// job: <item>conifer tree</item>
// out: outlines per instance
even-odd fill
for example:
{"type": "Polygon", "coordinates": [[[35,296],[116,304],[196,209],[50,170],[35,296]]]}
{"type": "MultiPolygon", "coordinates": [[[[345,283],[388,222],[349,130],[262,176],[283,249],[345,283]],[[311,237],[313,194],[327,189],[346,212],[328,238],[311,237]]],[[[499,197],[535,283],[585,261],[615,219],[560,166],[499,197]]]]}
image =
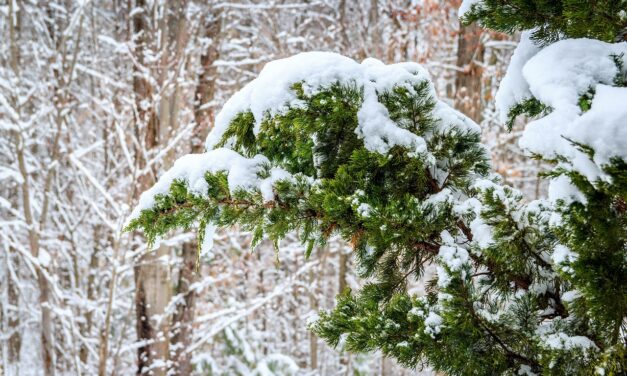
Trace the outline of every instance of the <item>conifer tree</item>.
{"type": "Polygon", "coordinates": [[[214,228],[238,224],[254,233],[253,248],[262,238],[273,240],[278,250],[285,234],[296,231],[308,252],[337,234],[352,245],[364,288],[342,292],[333,311],[321,312],[311,329],[331,345],[357,352],[380,351],[410,368],[424,364],[448,374],[623,374],[627,372],[625,319],[627,315],[627,108],[627,71],[624,63],[627,43],[619,42],[626,23],[625,1],[465,1],[460,12],[463,20],[501,31],[525,31],[496,99],[505,125],[521,114],[531,117],[520,143],[532,156],[551,162],[549,199],[529,202],[491,173],[486,150],[479,140],[479,126],[438,99],[426,72],[416,63],[385,65],[371,58],[360,63],[331,53],[307,53],[269,63],[259,76],[226,102],[207,141],[207,153],[183,156],[141,199],[129,221],[128,230],[142,229],[152,243],[172,229],[198,227],[200,245],[208,244],[214,228]],[[427,284],[426,295],[417,297],[409,291],[418,282],[427,284]],[[436,268],[436,278],[425,281],[425,268],[436,268]]]}

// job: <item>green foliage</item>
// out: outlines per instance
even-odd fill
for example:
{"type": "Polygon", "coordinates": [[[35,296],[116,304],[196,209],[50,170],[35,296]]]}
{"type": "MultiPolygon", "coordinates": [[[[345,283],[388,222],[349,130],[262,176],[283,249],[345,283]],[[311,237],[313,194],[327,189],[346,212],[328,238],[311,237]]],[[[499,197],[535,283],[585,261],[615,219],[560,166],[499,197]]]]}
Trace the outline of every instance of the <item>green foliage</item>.
{"type": "Polygon", "coordinates": [[[230,194],[225,173],[206,174],[205,179],[209,187],[206,195],[198,196],[187,192],[185,182],[179,181],[171,186],[168,195],[157,195],[157,204],[130,223],[128,230],[142,228],[150,241],[174,228],[188,228],[200,221],[225,226],[237,223],[254,232],[254,244],[264,236],[277,241],[290,231],[298,231],[302,241],[310,247],[317,242],[323,244],[330,235],[338,233],[354,245],[357,257],[363,262],[362,275],[371,276],[376,272],[384,283],[396,289],[398,280],[408,271],[420,275],[423,264],[434,255],[418,251],[425,247],[433,247],[440,232],[447,228],[455,232],[450,206],[437,207],[423,203],[428,196],[446,188],[463,192],[468,191],[472,175],[486,175],[489,167],[479,134],[454,127],[436,129],[437,120],[432,115],[435,104],[426,81],[410,90],[404,87],[396,87],[389,92],[380,93],[379,97],[395,121],[403,127],[426,138],[432,157],[442,162],[434,166],[423,156],[415,156],[403,147],[394,146],[387,156],[367,150],[354,131],[357,126],[357,113],[362,99],[361,88],[335,84],[310,96],[305,95],[298,84],[293,87],[302,104],[279,115],[264,117],[258,136],[253,134],[254,120],[248,111],[235,116],[219,145],[230,144],[233,149],[246,156],[264,154],[273,166],[279,166],[294,174],[294,180],[279,181],[274,187],[277,199],[269,203],[263,202],[259,192],[242,191],[230,194]],[[431,174],[436,169],[448,172],[445,180],[440,186],[431,174]]]}
{"type": "Polygon", "coordinates": [[[293,88],[301,105],[287,110],[283,115],[267,116],[263,119],[258,137],[253,135],[254,119],[251,112],[241,113],[232,121],[219,146],[227,144],[230,140],[234,141],[233,149],[246,156],[252,157],[257,154],[262,154],[292,173],[300,173],[316,178],[331,177],[339,167],[350,159],[354,150],[362,145],[354,131],[357,125],[357,112],[362,101],[361,89],[354,86],[345,86],[336,84],[311,96],[306,96],[302,89],[302,84],[295,84],[293,88]]]}
{"type": "MultiPolygon", "coordinates": [[[[396,126],[424,139],[427,150],[420,153],[397,144],[384,153],[369,150],[357,131],[365,90],[356,83],[336,82],[310,90],[303,81],[290,87],[296,98],[277,113],[268,112],[256,120],[251,111],[243,111],[232,119],[218,146],[227,147],[248,158],[262,154],[268,161],[256,173],[259,179],[268,179],[277,168],[291,175],[271,182],[273,199],[265,199],[260,187],[230,189],[228,171],[205,173],[206,191],[196,192],[185,179],[174,180],[167,193],[155,196],[155,203],[131,222],[126,230],[142,229],[151,243],[172,229],[198,226],[201,243],[208,223],[222,227],[237,224],[253,233],[253,247],[264,237],[277,243],[289,232],[297,232],[309,255],[315,244],[322,245],[335,233],[352,245],[360,276],[368,280],[361,290],[342,292],[333,310],[322,313],[311,329],[331,345],[355,352],[381,351],[409,368],[427,365],[448,374],[516,374],[590,375],[601,370],[616,375],[627,373],[625,327],[627,312],[627,163],[617,158],[603,168],[604,176],[593,181],[573,169],[568,158],[558,155],[553,161],[558,167],[545,176],[571,183],[580,195],[569,201],[527,203],[520,194],[489,175],[487,154],[478,134],[456,117],[441,118],[429,81],[401,84],[375,94],[396,126]],[[435,265],[436,277],[425,281],[425,268],[435,265]],[[417,284],[426,290],[421,297],[412,294],[417,284]]],[[[466,21],[478,20],[485,26],[508,32],[536,27],[534,37],[547,44],[562,37],[591,37],[612,41],[624,28],[625,1],[482,1],[467,16],[466,21]]],[[[518,115],[539,116],[553,110],[533,97],[514,106],[509,113],[509,128],[518,115]]],[[[592,87],[577,103],[583,112],[589,110],[596,91],[592,87]]],[[[622,56],[615,57],[620,74],[615,79],[616,86],[625,86],[622,56]]],[[[595,151],[591,147],[573,142],[584,158],[594,159],[595,151]]]]}
{"type": "Polygon", "coordinates": [[[511,131],[513,127],[515,121],[518,116],[525,115],[529,117],[533,117],[537,116],[541,114],[545,114],[551,111],[551,109],[543,104],[535,98],[529,98],[511,107],[508,113],[508,119],[506,125],[508,131],[511,131]]]}
{"type": "Polygon", "coordinates": [[[627,70],[625,70],[625,58],[623,53],[619,55],[612,55],[612,59],[617,68],[617,74],[614,80],[614,86],[623,87],[627,87],[627,70]]]}
{"type": "MultiPolygon", "coordinates": [[[[520,369],[546,374],[593,374],[599,366],[616,374],[623,374],[626,370],[624,341],[620,333],[625,314],[626,262],[625,186],[610,184],[593,186],[579,175],[580,188],[594,205],[561,204],[557,211],[563,219],[557,228],[550,224],[550,215],[555,215],[552,208],[522,203],[520,196],[510,189],[497,185],[481,188],[482,209],[479,215],[492,230],[492,242],[484,247],[477,245],[469,254],[469,262],[459,270],[453,271],[444,263],[439,266],[448,269],[449,281],[435,281],[424,299],[411,298],[406,290],[390,293],[383,285],[371,284],[353,296],[349,292],[340,297],[336,308],[323,314],[312,329],[333,346],[344,336],[347,346],[353,350],[366,351],[379,349],[408,367],[414,367],[426,358],[435,369],[452,374],[467,374],[470,369],[479,374],[514,374],[520,369]],[[583,335],[593,341],[597,349],[569,348],[548,348],[538,330],[538,322],[547,329],[572,336],[583,335]],[[580,256],[573,262],[559,264],[559,276],[554,273],[550,255],[557,243],[566,245],[580,256]],[[442,324],[436,330],[428,326],[430,312],[437,314],[442,324]],[[564,293],[577,290],[582,294],[573,300],[564,301],[564,293]]],[[[616,181],[625,180],[624,162],[618,161],[605,170],[616,181]]],[[[470,211],[465,220],[472,222],[477,216],[470,211]]]]}
{"type": "Polygon", "coordinates": [[[590,38],[611,42],[622,39],[627,27],[627,17],[624,12],[627,11],[627,0],[602,0],[596,1],[574,0],[483,0],[472,6],[471,11],[465,14],[463,21],[468,24],[477,21],[484,27],[510,34],[518,31],[534,29],[533,38],[543,44],[548,44],[564,38],[590,38]]]}
{"type": "Polygon", "coordinates": [[[595,342],[600,347],[614,346],[619,340],[621,327],[627,311],[627,262],[624,257],[627,246],[627,186],[626,184],[627,169],[624,161],[616,160],[604,170],[613,180],[613,184],[601,181],[591,182],[579,173],[562,169],[555,172],[555,175],[566,175],[583,195],[583,200],[569,203],[561,201],[557,208],[562,220],[560,225],[553,230],[561,243],[566,246],[577,255],[576,259],[562,263],[561,276],[566,282],[582,294],[573,305],[576,309],[574,313],[581,318],[594,334],[595,342]]]}

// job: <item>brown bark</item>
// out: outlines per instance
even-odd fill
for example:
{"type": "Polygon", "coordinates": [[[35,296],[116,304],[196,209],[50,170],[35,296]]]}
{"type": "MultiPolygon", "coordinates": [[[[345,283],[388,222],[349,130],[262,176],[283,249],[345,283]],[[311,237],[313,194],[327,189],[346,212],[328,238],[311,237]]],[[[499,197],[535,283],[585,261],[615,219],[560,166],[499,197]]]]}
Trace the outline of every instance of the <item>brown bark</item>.
{"type": "Polygon", "coordinates": [[[382,38],[379,25],[379,9],[378,0],[370,0],[370,7],[368,15],[368,30],[371,36],[372,51],[373,57],[380,59],[384,57],[382,51],[383,45],[382,38]]]}
{"type": "Polygon", "coordinates": [[[193,130],[191,145],[192,153],[198,153],[203,151],[204,147],[204,141],[210,128],[213,124],[214,116],[213,109],[210,104],[214,97],[217,72],[214,63],[219,57],[219,48],[221,29],[221,15],[219,11],[215,11],[212,15],[208,15],[205,20],[204,29],[204,37],[212,40],[212,42],[203,53],[200,58],[201,72],[199,76],[195,94],[194,117],[196,125],[193,130]]]}
{"type": "Polygon", "coordinates": [[[10,54],[10,66],[13,71],[17,76],[19,73],[19,56],[18,37],[20,30],[21,16],[20,7],[19,5],[20,1],[9,1],[9,32],[10,54]]]}
{"type": "Polygon", "coordinates": [[[197,281],[198,277],[196,271],[197,246],[194,242],[184,243],[182,250],[182,263],[180,266],[178,284],[176,291],[177,295],[181,295],[184,301],[178,304],[174,313],[172,320],[172,333],[171,342],[174,354],[173,358],[174,361],[171,374],[179,375],[188,375],[192,373],[191,354],[187,352],[193,336],[192,333],[195,310],[196,296],[195,291],[191,289],[193,283],[197,281]]]}
{"type": "MultiPolygon", "coordinates": [[[[7,269],[7,277],[8,303],[9,307],[14,307],[15,311],[11,312],[8,312],[8,326],[11,333],[8,339],[8,361],[16,367],[14,370],[19,374],[19,365],[21,345],[21,333],[19,332],[20,322],[20,315],[18,310],[19,306],[19,298],[18,287],[10,273],[8,266],[7,269]]],[[[17,259],[12,260],[15,251],[11,246],[7,255],[7,264],[14,262],[12,269],[17,273],[19,267],[17,263],[17,259]]]]}
{"type": "Polygon", "coordinates": [[[153,375],[165,375],[167,371],[165,364],[168,358],[168,344],[169,324],[167,318],[162,317],[158,322],[155,317],[163,315],[166,307],[170,300],[169,267],[163,264],[169,254],[168,247],[162,246],[156,250],[148,252],[144,255],[135,267],[135,275],[136,293],[135,297],[136,313],[136,328],[141,345],[138,349],[138,375],[146,373],[153,375]]]}
{"type": "Polygon", "coordinates": [[[455,107],[479,124],[482,119],[482,67],[478,63],[483,62],[484,51],[484,47],[481,41],[482,30],[478,25],[474,24],[467,26],[460,25],[460,30],[458,36],[457,65],[460,69],[457,73],[455,81],[455,107]]]}
{"type": "Polygon", "coordinates": [[[42,331],[42,343],[44,366],[46,375],[50,376],[55,374],[54,353],[53,330],[52,314],[50,304],[50,287],[42,271],[38,270],[37,274],[37,278],[40,291],[40,295],[39,302],[40,300],[42,321],[41,325],[42,331]]]}
{"type": "Polygon", "coordinates": [[[348,254],[345,253],[344,250],[340,249],[339,254],[339,278],[338,285],[339,289],[338,293],[340,293],[340,294],[346,289],[347,285],[346,275],[347,275],[348,254]]]}
{"type": "MultiPolygon", "coordinates": [[[[23,180],[21,184],[22,203],[24,218],[28,226],[28,240],[32,258],[38,259],[40,252],[40,230],[47,219],[48,197],[53,170],[51,169],[46,172],[46,184],[44,190],[44,200],[42,204],[42,214],[37,222],[32,211],[30,177],[25,159],[24,140],[17,130],[14,135],[15,139],[17,161],[19,170],[23,180]]],[[[46,265],[40,265],[36,270],[36,277],[39,289],[39,297],[41,313],[41,342],[43,369],[46,376],[55,375],[52,314],[50,300],[50,289],[45,274],[46,265]]],[[[19,50],[18,46],[19,24],[19,16],[17,23],[10,22],[10,42],[11,60],[10,64],[16,76],[19,76],[19,50]]],[[[59,139],[61,124],[61,119],[57,114],[57,133],[51,149],[52,161],[58,160],[59,139]]],[[[14,4],[10,3],[10,14],[19,13],[19,2],[18,9],[13,9],[14,4]]]]}
{"type": "Polygon", "coordinates": [[[347,24],[346,9],[347,5],[346,4],[346,0],[340,0],[338,4],[338,23],[340,34],[340,47],[341,45],[340,53],[346,54],[349,49],[350,43],[347,31],[347,24]]]}
{"type": "MultiPolygon", "coordinates": [[[[309,335],[310,369],[316,370],[318,366],[318,348],[317,335],[310,331],[309,335]]],[[[318,302],[316,297],[317,295],[315,289],[316,277],[312,268],[309,272],[309,280],[310,288],[314,288],[314,291],[309,291],[309,299],[310,309],[313,311],[318,311],[318,302]]]]}
{"type": "MultiPolygon", "coordinates": [[[[39,265],[36,270],[36,277],[39,290],[39,299],[41,310],[41,343],[43,367],[45,376],[51,376],[55,374],[55,367],[53,335],[53,324],[50,297],[50,288],[47,280],[45,276],[46,270],[46,265],[39,265]]],[[[16,132],[16,151],[19,169],[23,180],[21,186],[23,204],[24,218],[28,226],[28,238],[31,254],[34,259],[38,259],[40,252],[40,229],[45,219],[46,207],[48,201],[44,199],[44,206],[39,223],[34,219],[30,199],[31,195],[30,180],[30,176],[27,169],[24,153],[24,143],[20,134],[16,132]]],[[[58,147],[58,137],[56,137],[53,147],[53,160],[56,160],[58,147]]],[[[52,170],[48,170],[48,177],[52,174],[52,170]]],[[[45,189],[50,189],[47,183],[45,189]]]]}
{"type": "MultiPolygon", "coordinates": [[[[95,275],[98,265],[98,257],[99,247],[96,245],[90,257],[89,270],[86,289],[86,297],[89,302],[95,301],[95,275]]],[[[93,312],[90,308],[85,314],[85,322],[80,325],[84,338],[90,338],[93,325],[93,312]]],[[[89,353],[86,345],[83,343],[81,346],[79,356],[80,360],[83,364],[87,364],[88,356],[89,353]]],[[[94,231],[94,239],[97,245],[101,236],[101,226],[95,226],[94,231]]]]}
{"type": "MultiPolygon", "coordinates": [[[[113,308],[113,302],[117,278],[117,273],[118,269],[115,265],[112,270],[111,277],[109,283],[109,293],[106,311],[105,312],[105,322],[99,333],[98,366],[98,376],[105,376],[107,369],[107,363],[109,348],[109,335],[111,323],[111,319],[113,308]]],[[[112,246],[113,250],[113,254],[117,257],[120,243],[116,241],[114,237],[110,235],[109,242],[112,246]]],[[[114,365],[114,370],[113,374],[115,374],[115,362],[114,365]]],[[[125,319],[125,327],[127,321],[125,319]]]]}
{"type": "MultiPolygon", "coordinates": [[[[155,321],[155,316],[163,314],[170,298],[169,267],[164,261],[169,253],[167,248],[163,246],[156,250],[147,252],[136,261],[134,272],[136,288],[135,297],[136,319],[136,327],[138,340],[141,344],[138,348],[138,363],[137,374],[149,373],[155,375],[165,375],[167,370],[165,366],[168,359],[168,320],[162,317],[160,322],[155,321]]],[[[151,68],[146,66],[144,52],[148,48],[147,39],[151,33],[146,18],[146,14],[150,13],[144,0],[136,0],[136,6],[146,9],[134,16],[132,22],[136,48],[135,53],[137,62],[134,66],[133,86],[136,98],[136,131],[138,138],[142,138],[140,133],[143,129],[144,149],[136,151],[138,171],[144,171],[138,178],[138,183],[133,194],[136,198],[153,183],[155,174],[151,171],[146,171],[146,159],[143,152],[148,152],[155,148],[164,134],[156,111],[143,105],[143,102],[151,103],[152,95],[152,88],[145,76],[151,68]]]]}
{"type": "Polygon", "coordinates": [[[107,309],[105,317],[105,321],[104,326],[100,332],[99,345],[99,351],[98,374],[100,376],[104,376],[106,375],[109,344],[108,340],[109,336],[112,309],[113,297],[117,274],[115,266],[112,272],[109,289],[109,295],[107,309]]]}
{"type": "MultiPolygon", "coordinates": [[[[181,375],[188,375],[192,373],[191,353],[187,352],[193,338],[192,331],[195,312],[196,293],[191,288],[192,284],[198,280],[197,267],[198,248],[196,242],[190,242],[183,245],[182,250],[182,260],[179,270],[179,274],[175,294],[183,298],[183,302],[177,305],[172,318],[172,331],[171,344],[173,351],[173,362],[170,370],[170,374],[181,375]]],[[[216,69],[213,64],[219,55],[220,13],[205,15],[205,22],[203,26],[205,38],[211,39],[213,43],[203,52],[200,58],[201,69],[195,94],[194,113],[195,124],[191,141],[191,152],[196,153],[203,152],[204,140],[213,122],[213,112],[209,105],[214,96],[215,91],[216,69]]]]}
{"type": "MultiPolygon", "coordinates": [[[[10,66],[16,76],[19,75],[19,53],[18,42],[20,30],[21,16],[19,9],[19,1],[9,2],[9,32],[10,54],[10,66]]],[[[15,365],[15,371],[19,373],[19,358],[21,347],[21,335],[18,330],[20,323],[19,311],[8,312],[8,324],[9,328],[12,332],[8,340],[8,356],[9,362],[15,365]]],[[[14,248],[10,247],[7,256],[7,274],[8,304],[17,310],[19,306],[19,299],[18,288],[9,272],[9,263],[14,262],[12,259],[15,252],[14,248]]],[[[16,258],[14,269],[16,273],[19,269],[16,258]]]]}
{"type": "MultiPolygon", "coordinates": [[[[338,287],[338,293],[340,294],[346,289],[347,285],[347,278],[346,280],[348,261],[349,261],[348,256],[344,249],[340,248],[339,251],[339,256],[338,287]]],[[[340,362],[341,364],[346,366],[346,374],[348,374],[350,367],[350,353],[341,353],[340,362]]]]}

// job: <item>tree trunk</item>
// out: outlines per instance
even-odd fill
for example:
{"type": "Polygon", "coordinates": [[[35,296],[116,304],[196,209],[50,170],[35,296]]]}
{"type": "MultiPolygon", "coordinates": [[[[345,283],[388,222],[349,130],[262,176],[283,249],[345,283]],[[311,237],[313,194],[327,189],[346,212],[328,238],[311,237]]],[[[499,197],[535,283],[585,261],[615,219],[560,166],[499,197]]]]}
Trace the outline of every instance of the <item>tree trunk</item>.
{"type": "Polygon", "coordinates": [[[50,303],[50,291],[48,282],[45,277],[41,266],[37,271],[37,277],[40,293],[39,299],[41,308],[41,321],[43,358],[45,374],[49,376],[55,375],[55,369],[53,329],[52,314],[50,303]]]}
{"type": "Polygon", "coordinates": [[[342,293],[346,289],[347,285],[346,275],[347,273],[348,255],[343,249],[339,249],[339,275],[338,286],[339,290],[338,293],[342,293]]]}
{"type": "Polygon", "coordinates": [[[100,332],[99,341],[99,345],[98,376],[105,376],[107,369],[107,363],[109,347],[109,335],[112,311],[113,299],[115,289],[115,285],[117,277],[117,267],[114,265],[109,286],[109,294],[105,318],[105,322],[100,332]]]}
{"type": "Polygon", "coordinates": [[[135,298],[138,340],[142,343],[138,350],[138,374],[149,373],[153,375],[165,375],[167,371],[166,365],[168,358],[168,345],[169,325],[167,317],[163,317],[166,307],[170,300],[170,286],[169,269],[167,262],[169,251],[167,247],[162,246],[157,249],[146,253],[135,267],[135,275],[136,293],[135,298]]]}
{"type": "Polygon", "coordinates": [[[221,13],[217,9],[214,13],[206,16],[204,28],[204,37],[212,40],[212,42],[200,57],[201,72],[199,76],[195,94],[194,113],[195,124],[191,144],[192,153],[201,153],[204,149],[204,141],[211,126],[212,126],[214,118],[213,110],[209,103],[214,99],[215,90],[215,86],[217,75],[216,68],[213,64],[219,57],[219,47],[221,31],[221,13]]]}
{"type": "Polygon", "coordinates": [[[15,248],[9,247],[9,251],[6,255],[7,271],[6,269],[8,304],[6,315],[9,333],[8,344],[8,362],[7,367],[12,365],[14,373],[19,374],[20,353],[22,342],[21,344],[19,301],[18,287],[15,282],[19,279],[14,280],[11,271],[15,272],[15,277],[19,278],[17,274],[19,270],[18,258],[12,259],[15,252],[15,248]],[[13,262],[13,265],[8,265],[13,262]],[[13,310],[8,309],[13,308],[13,310]]]}
{"type": "MultiPolygon", "coordinates": [[[[346,289],[347,285],[346,275],[347,273],[348,255],[343,248],[339,248],[339,258],[338,265],[339,263],[338,274],[338,294],[340,294],[346,289]]],[[[348,374],[350,367],[350,354],[342,349],[342,353],[340,359],[340,364],[346,366],[345,374],[348,374]]]]}
{"type": "MultiPolygon", "coordinates": [[[[91,302],[95,300],[95,276],[98,266],[99,239],[101,238],[101,227],[98,225],[94,227],[94,241],[96,242],[96,246],[91,254],[90,259],[86,290],[86,295],[87,301],[91,302]]],[[[80,325],[83,337],[90,338],[93,325],[93,312],[89,307],[88,310],[85,314],[85,322],[80,325]]],[[[88,364],[88,348],[84,342],[81,346],[79,355],[80,361],[84,364],[88,364]]]]}
{"type": "MultiPolygon", "coordinates": [[[[19,269],[17,259],[14,267],[10,267],[15,250],[13,247],[10,247],[6,255],[7,270],[6,279],[7,277],[8,301],[9,307],[15,307],[15,312],[7,312],[8,329],[12,332],[8,339],[8,363],[3,367],[9,367],[14,366],[14,371],[19,374],[19,358],[21,347],[21,334],[19,331],[20,322],[19,309],[19,296],[17,292],[17,287],[11,275],[11,269],[15,270],[16,278],[19,269]]],[[[21,12],[19,10],[19,0],[9,2],[9,37],[10,51],[9,64],[15,75],[19,76],[19,52],[18,43],[21,19],[21,12]]],[[[0,368],[0,374],[2,374],[4,368],[0,368]]]]}
{"type": "Polygon", "coordinates": [[[10,59],[9,63],[11,68],[17,76],[19,73],[19,57],[18,36],[20,31],[21,17],[21,12],[19,11],[20,5],[19,6],[20,0],[7,2],[9,3],[9,29],[10,59]]]}
{"type": "Polygon", "coordinates": [[[173,335],[171,339],[172,348],[174,353],[172,374],[179,375],[190,375],[192,371],[191,354],[187,352],[193,337],[192,331],[195,311],[195,291],[191,289],[193,283],[198,280],[196,269],[197,252],[198,252],[196,243],[188,242],[183,245],[182,250],[182,263],[180,267],[178,284],[176,294],[182,297],[182,302],[177,304],[172,320],[172,331],[173,335]]]}
{"type": "MultiPolygon", "coordinates": [[[[196,293],[191,288],[192,284],[198,280],[197,267],[198,246],[196,242],[187,242],[182,249],[182,259],[176,291],[176,295],[183,297],[183,302],[177,305],[172,321],[173,334],[171,342],[174,353],[174,361],[170,372],[177,375],[188,375],[192,373],[191,356],[187,351],[193,339],[192,332],[195,310],[196,293]]],[[[205,15],[204,32],[204,37],[212,41],[211,45],[201,55],[200,62],[202,70],[199,76],[195,94],[194,113],[195,124],[191,142],[191,153],[201,153],[204,148],[204,140],[213,122],[213,112],[209,105],[214,96],[215,91],[216,69],[213,64],[217,59],[219,52],[219,38],[221,29],[220,12],[205,15]]]]}
{"type": "Polygon", "coordinates": [[[382,37],[379,25],[379,11],[378,0],[370,0],[370,8],[368,14],[368,31],[371,37],[372,53],[372,57],[379,59],[383,59],[383,54],[382,49],[384,45],[382,41],[382,37]]]}
{"type": "Polygon", "coordinates": [[[478,25],[474,24],[467,26],[460,25],[460,30],[458,36],[457,65],[460,69],[457,73],[455,84],[455,107],[479,124],[482,120],[482,67],[478,63],[482,62],[484,55],[484,47],[481,41],[482,30],[478,25]]]}
{"type": "MultiPolygon", "coordinates": [[[[39,299],[41,311],[41,344],[43,368],[45,376],[51,376],[55,374],[55,366],[53,337],[52,333],[53,329],[49,286],[44,274],[45,265],[41,264],[36,268],[36,277],[39,290],[39,299]]],[[[25,220],[29,227],[28,233],[29,247],[31,252],[31,256],[35,259],[39,259],[40,251],[40,240],[38,223],[34,219],[30,199],[31,195],[30,178],[27,168],[24,153],[24,143],[20,134],[16,132],[16,151],[19,170],[23,180],[21,185],[24,215],[25,220]]]]}
{"type": "MultiPolygon", "coordinates": [[[[24,140],[19,130],[15,135],[16,153],[19,171],[22,177],[21,189],[24,218],[28,226],[28,238],[31,255],[34,259],[38,259],[40,252],[40,229],[45,221],[48,203],[45,198],[42,207],[42,213],[38,222],[34,217],[31,201],[30,177],[24,155],[24,140]]],[[[44,274],[45,265],[40,264],[36,270],[37,283],[39,288],[39,297],[41,313],[41,343],[43,368],[45,376],[51,376],[55,374],[55,368],[52,315],[49,286],[44,274]]],[[[20,28],[20,21],[19,2],[10,2],[9,15],[9,26],[11,59],[10,63],[15,75],[19,77],[19,55],[18,40],[20,28]],[[18,17],[13,17],[14,13],[18,17]]],[[[57,133],[51,152],[53,162],[57,160],[59,133],[57,133]]],[[[49,188],[48,180],[52,175],[52,169],[46,173],[46,185],[44,195],[47,199],[49,188]]],[[[57,125],[61,124],[57,120],[57,125]]]]}
{"type": "MultiPolygon", "coordinates": [[[[167,260],[169,253],[166,247],[162,246],[155,250],[148,251],[137,260],[134,270],[136,288],[135,299],[137,337],[140,344],[138,348],[138,363],[137,374],[149,373],[153,375],[165,375],[167,370],[166,366],[168,358],[168,321],[166,317],[162,317],[170,298],[169,267],[167,260]],[[158,316],[160,321],[155,321],[158,316]]],[[[146,73],[142,68],[149,70],[145,65],[146,61],[144,54],[147,47],[147,36],[151,35],[145,16],[150,13],[146,8],[146,2],[142,0],[136,0],[136,7],[145,8],[146,12],[138,12],[133,18],[133,32],[136,43],[135,51],[137,63],[134,67],[133,87],[136,97],[137,116],[136,121],[136,130],[138,138],[142,139],[140,131],[143,127],[144,150],[137,150],[137,169],[144,172],[138,177],[138,182],[134,193],[136,198],[154,182],[154,174],[151,170],[146,172],[146,160],[143,154],[149,152],[157,146],[163,133],[155,110],[142,105],[143,101],[152,102],[152,88],[149,80],[145,77],[146,73]]]]}
{"type": "Polygon", "coordinates": [[[339,0],[338,7],[338,23],[340,35],[340,53],[347,54],[349,49],[350,43],[347,31],[348,26],[347,24],[346,9],[347,5],[346,4],[346,0],[339,0]]]}
{"type": "MultiPolygon", "coordinates": [[[[318,348],[317,335],[310,331],[309,334],[310,369],[315,370],[318,366],[318,348]]],[[[310,269],[309,274],[309,287],[313,289],[313,291],[309,291],[309,299],[310,309],[317,312],[319,308],[318,305],[316,290],[315,288],[316,284],[316,277],[313,269],[310,269]]]]}

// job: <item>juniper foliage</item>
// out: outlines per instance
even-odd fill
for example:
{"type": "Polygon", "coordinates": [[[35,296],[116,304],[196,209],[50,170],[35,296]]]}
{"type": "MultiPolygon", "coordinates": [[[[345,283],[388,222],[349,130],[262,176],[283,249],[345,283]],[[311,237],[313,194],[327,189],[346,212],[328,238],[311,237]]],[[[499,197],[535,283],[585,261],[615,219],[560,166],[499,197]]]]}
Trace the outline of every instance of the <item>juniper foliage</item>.
{"type": "Polygon", "coordinates": [[[463,20],[468,23],[477,21],[484,27],[511,34],[517,31],[534,29],[533,38],[545,44],[551,43],[563,38],[590,38],[611,42],[623,39],[627,30],[627,18],[625,11],[627,4],[626,0],[598,0],[594,1],[578,0],[483,0],[472,5],[471,10],[464,15],[463,20]]]}
{"type": "MultiPolygon", "coordinates": [[[[409,368],[427,365],[448,374],[603,374],[617,375],[627,373],[625,320],[627,316],[627,163],[620,157],[601,167],[606,179],[590,180],[561,155],[551,159],[557,167],[545,177],[554,180],[565,179],[581,194],[580,200],[525,201],[520,193],[502,184],[490,171],[487,155],[476,127],[438,101],[428,80],[398,82],[389,89],[377,91],[376,97],[395,126],[424,139],[424,151],[391,142],[387,153],[370,149],[358,131],[366,90],[363,82],[334,81],[311,90],[306,82],[294,82],[289,89],[297,100],[285,103],[281,111],[265,111],[262,119],[256,119],[252,109],[238,112],[231,120],[216,147],[230,148],[245,158],[265,157],[254,173],[258,179],[269,179],[278,167],[290,176],[271,180],[272,198],[258,186],[232,187],[228,170],[204,173],[205,190],[200,192],[186,179],[176,179],[130,222],[127,230],[142,229],[150,242],[174,229],[198,226],[201,244],[208,224],[224,227],[238,224],[254,234],[253,246],[265,237],[277,244],[288,232],[296,231],[309,253],[316,244],[321,245],[336,234],[352,245],[364,287],[356,291],[347,290],[338,296],[335,309],[322,313],[311,329],[332,346],[342,343],[347,350],[357,352],[381,351],[409,368]],[[420,296],[411,293],[413,286],[424,284],[427,292],[420,296]],[[435,268],[435,278],[425,281],[425,269],[435,268]]],[[[584,36],[611,41],[624,29],[624,1],[600,1],[590,8],[577,1],[484,1],[474,5],[465,18],[504,32],[536,27],[535,38],[547,44],[561,37],[584,36]]],[[[535,97],[515,105],[510,112],[510,123],[517,115],[545,116],[554,110],[535,97]]],[[[579,104],[582,112],[589,111],[595,90],[582,94],[579,104]]],[[[593,162],[595,149],[572,141],[593,162]]],[[[616,55],[615,60],[621,74],[624,58],[616,55]]]]}

